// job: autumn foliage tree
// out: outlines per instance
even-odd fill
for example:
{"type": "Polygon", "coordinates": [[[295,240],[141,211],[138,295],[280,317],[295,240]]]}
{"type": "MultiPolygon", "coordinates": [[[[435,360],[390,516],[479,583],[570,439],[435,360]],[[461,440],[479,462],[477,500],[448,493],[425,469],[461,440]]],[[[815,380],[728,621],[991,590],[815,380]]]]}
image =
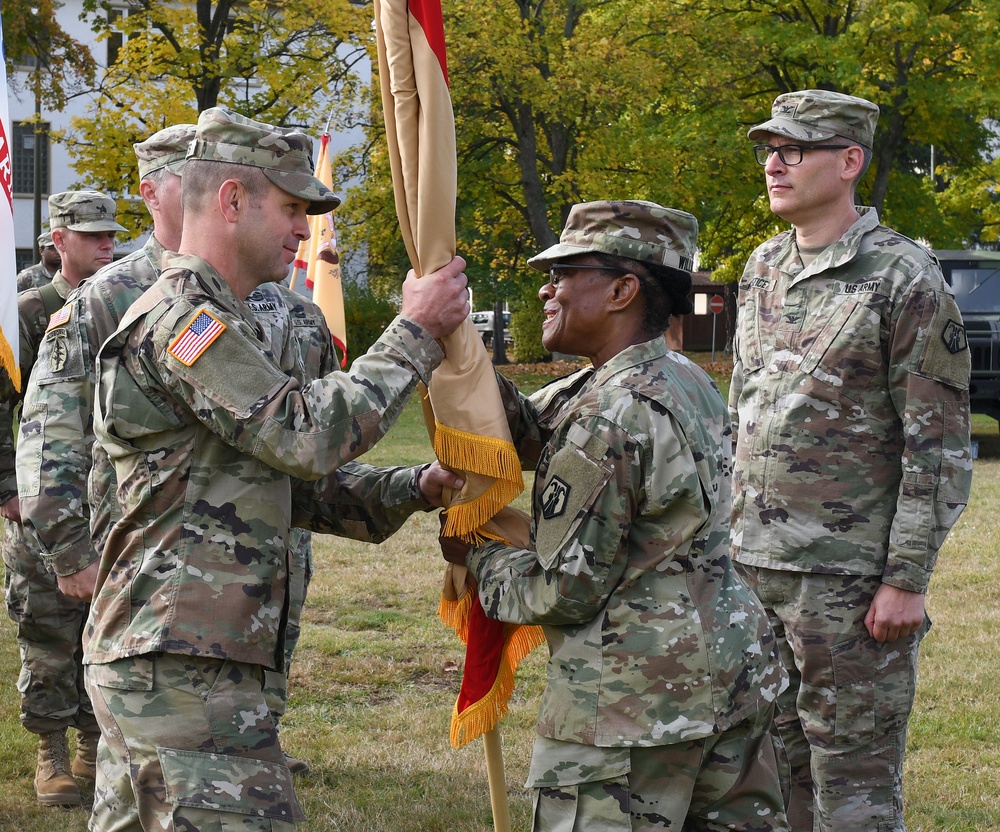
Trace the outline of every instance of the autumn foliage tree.
{"type": "Polygon", "coordinates": [[[360,76],[351,70],[357,61],[366,59],[362,38],[368,24],[365,13],[347,0],[214,0],[196,0],[180,3],[157,0],[128,0],[124,17],[113,13],[122,7],[120,2],[85,0],[85,9],[93,15],[95,31],[104,39],[121,32],[123,42],[112,65],[102,74],[87,117],[74,119],[66,140],[74,160],[73,166],[83,179],[123,198],[121,222],[136,232],[146,229],[150,220],[137,198],[138,184],[132,145],[167,125],[196,121],[199,111],[221,104],[252,118],[281,126],[300,127],[317,136],[332,116],[335,126],[356,124],[360,76]]]}
{"type": "MultiPolygon", "coordinates": [[[[524,259],[553,242],[573,202],[610,198],[646,198],[693,212],[701,220],[701,263],[721,279],[734,280],[753,247],[784,226],[769,210],[763,194],[763,174],[752,158],[746,130],[768,116],[773,97],[798,88],[825,88],[870,98],[882,108],[873,164],[858,194],[898,230],[941,248],[997,239],[995,125],[1000,112],[999,63],[995,56],[1000,0],[924,0],[869,3],[805,0],[499,0],[486,10],[462,0],[445,0],[446,26],[459,155],[459,238],[480,300],[504,297],[519,304],[512,328],[526,315],[537,315],[538,275],[525,268],[524,259]]],[[[354,208],[383,219],[367,227],[370,248],[392,261],[400,255],[391,223],[386,221],[389,191],[381,162],[376,119],[362,193],[354,208]]],[[[366,225],[361,213],[351,216],[358,230],[366,225]]]]}
{"type": "Polygon", "coordinates": [[[95,63],[89,51],[80,43],[67,34],[56,20],[54,0],[4,0],[0,11],[2,15],[4,43],[8,81],[17,91],[19,82],[27,85],[25,91],[32,95],[38,93],[39,101],[48,109],[62,110],[69,97],[87,91],[94,81],[95,63]],[[30,72],[22,76],[14,71],[17,66],[31,68],[30,72]]]}

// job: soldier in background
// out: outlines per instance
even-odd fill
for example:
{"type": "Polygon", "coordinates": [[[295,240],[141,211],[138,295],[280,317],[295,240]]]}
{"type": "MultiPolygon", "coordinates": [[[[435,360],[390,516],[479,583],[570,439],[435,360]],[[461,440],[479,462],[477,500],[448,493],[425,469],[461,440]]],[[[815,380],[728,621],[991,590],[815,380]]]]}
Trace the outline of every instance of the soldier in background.
{"type": "Polygon", "coordinates": [[[165,253],[179,246],[181,222],[181,169],[195,126],[182,124],[162,129],[135,146],[140,180],[139,190],[154,224],[145,246],[94,274],[69,295],[57,325],[49,327],[39,347],[39,361],[25,388],[21,417],[21,437],[17,448],[19,496],[24,523],[38,540],[40,555],[57,578],[60,591],[70,597],[89,602],[94,590],[100,552],[115,515],[113,469],[99,445],[94,445],[92,417],[96,354],[102,342],[112,333],[127,309],[158,278],[165,253]]]}
{"type": "MultiPolygon", "coordinates": [[[[13,454],[13,411],[21,397],[8,388],[0,404],[0,437],[7,450],[0,454],[0,512],[7,520],[3,542],[3,554],[6,570],[6,601],[9,614],[16,623],[22,666],[17,686],[21,694],[21,721],[26,729],[40,736],[34,784],[38,800],[45,805],[82,805],[82,796],[73,775],[93,780],[99,731],[83,681],[81,637],[88,609],[87,603],[67,596],[58,589],[56,574],[43,558],[37,538],[21,525],[22,514],[13,454]],[[66,732],[72,726],[78,733],[76,755],[70,763],[66,732]]],[[[113,258],[115,233],[126,230],[115,221],[115,201],[95,190],[57,193],[48,198],[50,225],[54,242],[63,259],[51,283],[18,294],[21,377],[29,380],[44,333],[65,325],[63,302],[73,289],[113,258]]],[[[46,356],[51,366],[66,360],[65,352],[57,351],[46,356]]]]}
{"type": "Polygon", "coordinates": [[[21,292],[29,288],[39,288],[51,282],[56,272],[60,268],[61,260],[59,252],[53,242],[50,230],[40,234],[37,239],[40,258],[40,262],[26,268],[17,274],[16,281],[17,291],[21,292]]]}
{"type": "Polygon", "coordinates": [[[477,579],[484,611],[495,620],[543,626],[551,651],[527,785],[535,790],[534,830],[647,831],[669,829],[786,830],[774,748],[769,737],[774,699],[787,682],[767,618],[757,599],[740,581],[728,556],[731,436],[725,403],[713,381],[693,363],[667,348],[664,333],[671,317],[687,313],[698,221],[690,214],[637,200],[575,204],[558,243],[527,262],[549,276],[538,293],[544,304],[543,343],[547,350],[589,356],[593,365],[524,399],[507,381],[501,383],[522,461],[536,465],[531,549],[517,549],[495,541],[473,548],[453,538],[441,538],[446,559],[467,564],[477,579]]]}
{"type": "Polygon", "coordinates": [[[903,832],[902,775],[908,720],[914,700],[918,646],[930,626],[924,597],[941,544],[967,502],[971,481],[969,391],[970,360],[961,314],[933,256],[920,245],[881,225],[874,209],[855,206],[855,188],[870,162],[879,107],[866,100],[828,91],[808,90],[783,94],[774,101],[771,119],[748,131],[764,170],[771,211],[793,226],[755,249],[741,278],[730,407],[737,428],[732,555],[770,614],[792,682],[779,701],[778,727],[790,764],[789,822],[796,832],[903,832]]]}
{"type": "Polygon", "coordinates": [[[158,280],[130,309],[101,350],[94,431],[115,464],[122,515],[104,547],[86,645],[87,678],[110,763],[100,767],[91,829],[207,828],[252,817],[289,830],[303,817],[261,687],[265,669],[282,670],[287,601],[287,540],[292,524],[367,540],[384,540],[412,511],[427,507],[426,470],[383,469],[377,488],[344,463],[366,451],[388,429],[419,380],[426,380],[443,356],[437,339],[452,331],[469,313],[462,258],[418,280],[411,274],[404,283],[402,314],[349,373],[336,372],[306,384],[287,371],[285,357],[299,350],[289,337],[280,347],[266,344],[244,301],[258,285],[284,277],[302,239],[308,238],[307,212],[325,212],[339,201],[312,173],[309,138],[214,108],[202,113],[183,171],[183,228],[180,249],[158,280]]]}

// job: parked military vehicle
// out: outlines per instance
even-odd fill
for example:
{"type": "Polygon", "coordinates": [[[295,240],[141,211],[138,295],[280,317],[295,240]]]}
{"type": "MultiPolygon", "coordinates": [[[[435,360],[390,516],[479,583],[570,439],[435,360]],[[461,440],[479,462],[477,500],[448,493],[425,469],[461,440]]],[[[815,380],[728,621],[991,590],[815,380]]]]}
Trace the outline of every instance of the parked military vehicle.
{"type": "Polygon", "coordinates": [[[934,252],[940,261],[945,278],[952,288],[963,316],[972,366],[970,385],[970,399],[973,412],[985,414],[1000,421],[1000,251],[938,250],[934,252]]]}

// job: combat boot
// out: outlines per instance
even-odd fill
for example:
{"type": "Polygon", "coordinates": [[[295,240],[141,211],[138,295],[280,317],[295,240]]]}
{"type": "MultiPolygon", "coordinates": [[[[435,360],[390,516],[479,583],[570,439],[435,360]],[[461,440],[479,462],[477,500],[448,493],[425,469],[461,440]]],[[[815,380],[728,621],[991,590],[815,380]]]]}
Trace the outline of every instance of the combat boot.
{"type": "Polygon", "coordinates": [[[96,770],[97,750],[100,732],[93,733],[78,731],[76,752],[71,765],[71,773],[76,777],[91,780],[96,780],[96,770]]]}
{"type": "Polygon", "coordinates": [[[34,785],[38,801],[44,805],[53,806],[82,806],[82,796],[78,786],[69,769],[67,740],[64,730],[40,735],[37,764],[34,785]]]}

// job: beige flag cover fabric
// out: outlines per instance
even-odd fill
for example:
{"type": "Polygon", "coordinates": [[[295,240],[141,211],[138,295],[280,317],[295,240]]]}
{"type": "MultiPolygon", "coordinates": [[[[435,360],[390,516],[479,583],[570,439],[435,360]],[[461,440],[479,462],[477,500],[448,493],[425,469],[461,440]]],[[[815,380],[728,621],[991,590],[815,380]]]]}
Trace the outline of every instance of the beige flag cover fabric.
{"type": "Polygon", "coordinates": [[[0,22],[0,104],[0,195],[0,367],[7,372],[17,390],[21,389],[21,383],[18,359],[19,335],[16,290],[16,266],[12,192],[12,159],[9,142],[10,128],[2,26],[0,22]]]}
{"type": "MultiPolygon", "coordinates": [[[[347,366],[347,333],[342,278],[333,210],[321,214],[309,215],[310,238],[300,243],[293,267],[291,288],[295,289],[299,277],[304,274],[306,287],[313,291],[313,299],[322,310],[336,346],[340,353],[342,368],[347,366]]],[[[332,191],[332,167],[329,155],[330,133],[324,132],[321,137],[320,149],[315,168],[315,176],[332,191]]]]}
{"type": "MultiPolygon", "coordinates": [[[[456,252],[455,209],[457,172],[453,113],[449,94],[440,5],[432,0],[375,0],[381,91],[397,213],[408,254],[417,275],[427,274],[447,264],[456,252]]],[[[523,490],[523,479],[488,354],[472,322],[468,320],[444,341],[447,360],[436,370],[431,381],[429,406],[433,414],[433,440],[438,459],[464,477],[467,485],[448,501],[446,533],[471,539],[495,534],[484,524],[523,490]]]]}

